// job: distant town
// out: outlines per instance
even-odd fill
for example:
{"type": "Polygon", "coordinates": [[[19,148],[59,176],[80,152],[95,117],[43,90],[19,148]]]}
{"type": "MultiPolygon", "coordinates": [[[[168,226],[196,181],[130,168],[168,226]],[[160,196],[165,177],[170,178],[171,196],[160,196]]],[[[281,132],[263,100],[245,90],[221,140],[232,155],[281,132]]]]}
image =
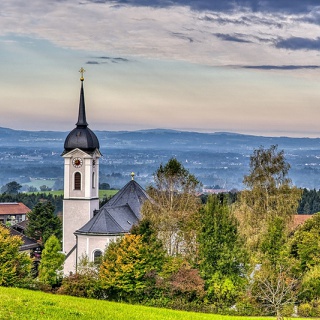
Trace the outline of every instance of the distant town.
{"type": "MultiPolygon", "coordinates": [[[[100,149],[103,155],[100,161],[100,183],[108,183],[111,188],[118,189],[124,186],[131,178],[130,173],[134,172],[137,181],[144,187],[153,183],[153,174],[160,164],[168,161],[171,157],[175,157],[201,181],[203,186],[203,192],[212,193],[223,190],[241,190],[243,186],[242,181],[249,169],[249,158],[255,148],[262,146],[278,145],[279,150],[284,150],[286,159],[291,165],[289,176],[295,185],[302,188],[315,189],[320,189],[320,139],[275,137],[275,138],[244,135],[229,133],[200,133],[158,129],[128,132],[95,131],[101,144],[100,149]]],[[[1,164],[0,179],[0,187],[11,181],[16,181],[23,186],[22,191],[34,191],[46,187],[52,190],[61,190],[63,186],[63,160],[60,156],[63,150],[63,143],[66,136],[66,132],[38,131],[24,131],[0,128],[0,160],[1,164]]]]}

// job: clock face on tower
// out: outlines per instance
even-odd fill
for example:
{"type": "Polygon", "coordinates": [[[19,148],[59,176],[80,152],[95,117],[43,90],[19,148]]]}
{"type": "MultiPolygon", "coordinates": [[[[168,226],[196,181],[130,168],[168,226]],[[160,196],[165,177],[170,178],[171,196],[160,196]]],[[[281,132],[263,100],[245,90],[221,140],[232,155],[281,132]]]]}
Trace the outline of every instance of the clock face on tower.
{"type": "Polygon", "coordinates": [[[83,162],[83,160],[81,158],[77,157],[73,159],[72,162],[73,166],[77,168],[80,168],[82,166],[83,162]]]}

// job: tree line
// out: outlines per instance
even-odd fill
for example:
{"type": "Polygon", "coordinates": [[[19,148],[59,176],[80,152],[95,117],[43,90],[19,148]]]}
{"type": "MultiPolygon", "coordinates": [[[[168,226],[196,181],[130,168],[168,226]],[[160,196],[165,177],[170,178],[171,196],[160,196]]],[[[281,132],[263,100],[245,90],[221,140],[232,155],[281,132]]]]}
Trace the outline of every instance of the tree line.
{"type": "MultiPolygon", "coordinates": [[[[293,229],[293,221],[303,191],[293,186],[288,176],[290,165],[285,159],[283,150],[279,152],[276,145],[266,149],[262,147],[255,150],[250,158],[250,170],[243,180],[246,188],[231,200],[228,194],[210,195],[203,204],[198,195],[201,184],[175,157],[160,166],[154,175],[154,184],[146,190],[153,200],[144,203],[141,213],[142,219],[130,232],[109,245],[99,261],[90,262],[88,257],[82,255],[76,275],[62,276],[62,262],[59,234],[42,236],[44,248],[37,278],[30,282],[34,288],[34,281],[42,288],[64,294],[188,310],[212,312],[224,314],[255,315],[276,315],[278,319],[293,313],[297,304],[300,316],[320,316],[320,215],[316,214],[297,229],[293,229]]],[[[40,204],[36,216],[40,215],[44,204],[40,204]]],[[[0,279],[6,279],[4,272],[0,279]]],[[[25,280],[25,275],[17,273],[25,280]]],[[[11,285],[8,281],[1,285],[11,285]]]]}

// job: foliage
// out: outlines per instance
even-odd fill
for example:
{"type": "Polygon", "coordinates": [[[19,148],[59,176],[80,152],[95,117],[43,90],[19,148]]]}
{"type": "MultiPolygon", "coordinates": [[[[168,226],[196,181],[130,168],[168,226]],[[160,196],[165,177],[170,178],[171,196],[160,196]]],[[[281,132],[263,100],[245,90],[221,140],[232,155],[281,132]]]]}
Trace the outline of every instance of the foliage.
{"type": "Polygon", "coordinates": [[[249,188],[241,192],[239,199],[236,205],[236,215],[240,223],[240,228],[241,232],[246,238],[247,247],[255,254],[259,251],[262,239],[268,231],[268,227],[273,224],[274,219],[282,218],[286,227],[284,232],[288,232],[288,227],[295,213],[297,212],[298,202],[301,196],[301,190],[291,186],[291,181],[287,176],[290,166],[285,160],[283,151],[277,151],[277,146],[272,146],[268,149],[261,148],[254,150],[253,154],[250,158],[250,174],[244,177],[244,184],[249,188]]]}
{"type": "Polygon", "coordinates": [[[201,211],[201,230],[199,234],[199,246],[200,266],[201,274],[206,281],[206,285],[208,292],[208,299],[216,304],[217,307],[231,306],[235,301],[236,297],[241,293],[241,289],[245,282],[245,277],[247,257],[246,253],[243,249],[243,242],[240,237],[238,231],[238,224],[236,219],[228,206],[228,196],[222,194],[209,197],[206,205],[201,211]]]}
{"type": "Polygon", "coordinates": [[[152,243],[146,243],[141,235],[127,234],[116,242],[110,244],[107,249],[104,255],[99,274],[102,288],[107,290],[110,298],[113,299],[131,301],[136,301],[143,298],[143,293],[147,286],[145,279],[146,275],[152,271],[157,272],[160,270],[163,262],[164,256],[163,250],[156,245],[152,245],[152,243]]]}
{"type": "Polygon", "coordinates": [[[320,297],[320,266],[319,264],[312,267],[305,273],[304,274],[302,280],[302,288],[300,298],[305,301],[311,301],[315,299],[319,299],[320,297]]]}
{"type": "Polygon", "coordinates": [[[169,257],[165,262],[161,271],[157,276],[156,281],[156,286],[161,292],[162,297],[165,297],[172,301],[177,300],[177,297],[180,301],[184,300],[187,304],[196,301],[201,304],[201,301],[204,297],[205,293],[204,288],[204,280],[200,277],[199,270],[191,267],[191,266],[187,261],[180,257],[169,257]]]}
{"type": "Polygon", "coordinates": [[[64,256],[61,252],[61,245],[59,239],[55,235],[51,235],[45,243],[44,249],[42,252],[42,256],[39,267],[39,275],[38,277],[40,281],[53,287],[57,286],[61,284],[64,256]]]}
{"type": "Polygon", "coordinates": [[[317,214],[313,215],[313,217],[309,219],[295,232],[293,237],[290,242],[290,252],[293,257],[296,258],[299,264],[299,270],[304,273],[314,266],[320,263],[320,213],[317,214]]]}
{"type": "Polygon", "coordinates": [[[1,188],[1,193],[12,194],[18,194],[20,189],[22,188],[22,185],[21,185],[15,181],[13,181],[8,183],[1,188]]]}
{"type": "Polygon", "coordinates": [[[261,243],[261,251],[264,256],[262,257],[262,261],[269,263],[271,266],[276,267],[280,260],[282,260],[280,256],[286,254],[285,245],[287,241],[286,226],[283,217],[274,217],[273,221],[269,220],[268,225],[267,233],[263,235],[261,243]]]}
{"type": "Polygon", "coordinates": [[[176,158],[171,158],[166,165],[161,165],[155,173],[154,178],[155,185],[148,188],[147,192],[153,200],[145,203],[142,209],[142,216],[150,220],[157,233],[157,237],[162,240],[165,248],[169,255],[173,255],[182,254],[190,259],[195,259],[197,256],[197,247],[196,236],[199,225],[198,213],[200,205],[200,200],[197,196],[197,189],[201,183],[186,169],[182,165],[176,158]]]}
{"type": "Polygon", "coordinates": [[[26,234],[30,237],[40,241],[43,245],[51,235],[55,235],[60,241],[62,238],[62,224],[60,220],[54,213],[54,208],[50,201],[44,203],[39,203],[35,206],[33,210],[27,214],[27,218],[29,221],[26,230],[26,234]]]}
{"type": "Polygon", "coordinates": [[[26,253],[22,253],[18,251],[23,242],[20,236],[11,236],[10,232],[7,228],[0,226],[0,286],[18,286],[23,283],[25,279],[29,277],[31,269],[32,262],[26,253]]]}
{"type": "MultiPolygon", "coordinates": [[[[28,320],[32,319],[69,320],[92,320],[96,319],[113,320],[115,319],[120,320],[143,320],[141,319],[160,320],[166,319],[175,320],[243,320],[243,317],[225,316],[195,312],[187,312],[171,310],[160,308],[148,307],[137,305],[131,305],[105,301],[95,301],[88,299],[58,295],[54,295],[41,292],[22,289],[0,287],[0,319],[13,319],[28,320]]],[[[250,320],[266,320],[275,318],[255,317],[250,318],[250,320]]],[[[303,320],[299,318],[296,320],[303,320]]]]}
{"type": "Polygon", "coordinates": [[[278,320],[283,319],[283,308],[287,305],[293,305],[297,301],[299,288],[300,283],[298,279],[293,276],[288,268],[284,267],[280,264],[276,266],[271,266],[267,264],[263,264],[258,272],[256,272],[252,289],[253,295],[257,301],[258,301],[268,314],[270,313],[276,315],[278,320]]]}
{"type": "Polygon", "coordinates": [[[311,214],[315,213],[320,212],[320,190],[316,191],[315,189],[311,190],[309,190],[305,188],[303,191],[302,195],[297,212],[299,213],[297,214],[311,214]]]}

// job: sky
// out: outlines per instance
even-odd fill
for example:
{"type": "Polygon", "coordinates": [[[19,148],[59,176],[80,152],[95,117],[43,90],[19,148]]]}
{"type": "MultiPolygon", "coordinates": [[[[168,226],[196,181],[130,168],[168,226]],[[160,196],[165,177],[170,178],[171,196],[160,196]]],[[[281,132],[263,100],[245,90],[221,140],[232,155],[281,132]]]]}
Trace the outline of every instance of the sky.
{"type": "Polygon", "coordinates": [[[78,70],[82,67],[86,70],[84,84],[87,119],[91,130],[135,130],[159,128],[204,132],[232,132],[255,135],[274,136],[320,137],[320,4],[319,0],[148,0],[49,0],[0,0],[0,126],[14,129],[68,131],[73,129],[77,119],[80,85],[78,70]]]}

